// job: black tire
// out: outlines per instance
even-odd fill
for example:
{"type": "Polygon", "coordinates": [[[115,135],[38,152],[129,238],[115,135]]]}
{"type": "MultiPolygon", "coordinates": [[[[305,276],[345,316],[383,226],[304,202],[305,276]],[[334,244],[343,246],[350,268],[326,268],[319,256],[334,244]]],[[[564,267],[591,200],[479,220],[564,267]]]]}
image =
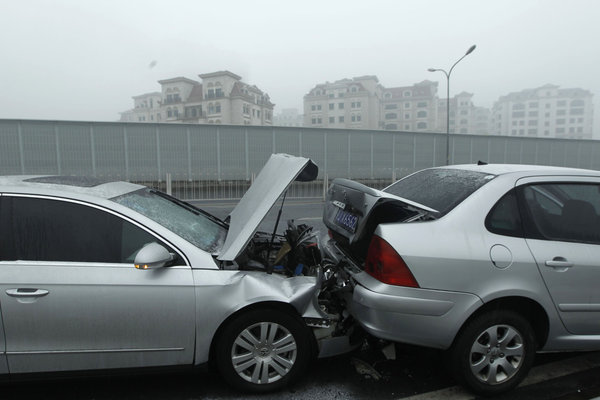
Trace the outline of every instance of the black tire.
{"type": "Polygon", "coordinates": [[[312,349],[310,337],[312,333],[300,318],[277,309],[269,308],[260,308],[243,313],[234,319],[228,322],[217,340],[215,348],[215,360],[217,368],[225,381],[237,389],[248,392],[262,393],[270,391],[278,390],[295,381],[305,371],[312,357],[312,349]]]}
{"type": "Polygon", "coordinates": [[[533,364],[536,348],[535,336],[532,328],[526,319],[516,312],[505,310],[485,312],[470,321],[459,334],[449,352],[449,365],[456,380],[477,394],[487,396],[500,394],[510,390],[517,386],[525,377],[533,364]]]}

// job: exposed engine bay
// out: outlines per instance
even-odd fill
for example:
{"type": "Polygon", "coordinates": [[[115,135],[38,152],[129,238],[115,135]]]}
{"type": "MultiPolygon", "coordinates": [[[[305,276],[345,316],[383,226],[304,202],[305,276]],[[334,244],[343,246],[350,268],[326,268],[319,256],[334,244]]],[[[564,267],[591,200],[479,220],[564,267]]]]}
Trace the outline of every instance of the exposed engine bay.
{"type": "Polygon", "coordinates": [[[304,224],[296,225],[290,220],[287,228],[283,235],[273,235],[263,232],[257,232],[248,245],[243,255],[244,259],[237,260],[241,270],[260,270],[269,273],[279,273],[288,276],[316,276],[317,270],[321,265],[321,259],[318,232],[313,232],[313,228],[304,224]]]}
{"type": "Polygon", "coordinates": [[[320,345],[327,342],[326,348],[321,347],[321,357],[339,354],[350,350],[361,344],[363,339],[363,332],[346,310],[344,296],[352,291],[350,281],[343,267],[344,261],[336,261],[329,257],[322,251],[320,233],[306,224],[296,225],[293,220],[289,220],[284,233],[274,235],[264,232],[257,232],[244,251],[236,261],[239,271],[261,271],[267,274],[279,275],[291,279],[298,277],[315,277],[315,282],[317,315],[308,313],[302,316],[307,325],[313,329],[316,338],[320,345]]]}

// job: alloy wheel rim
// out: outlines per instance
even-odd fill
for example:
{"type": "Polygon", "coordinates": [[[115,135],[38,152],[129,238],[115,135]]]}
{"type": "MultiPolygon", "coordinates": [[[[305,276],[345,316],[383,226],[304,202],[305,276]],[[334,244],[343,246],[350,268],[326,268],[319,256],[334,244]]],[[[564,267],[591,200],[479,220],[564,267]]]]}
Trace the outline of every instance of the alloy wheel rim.
{"type": "Polygon", "coordinates": [[[469,359],[471,372],[481,382],[491,385],[500,384],[512,379],[521,367],[525,351],[522,334],[513,327],[508,325],[494,325],[481,332],[471,347],[469,359]]]}
{"type": "Polygon", "coordinates": [[[283,326],[273,322],[261,322],[244,329],[236,338],[231,349],[231,357],[233,368],[240,377],[248,382],[261,385],[276,382],[289,373],[295,362],[297,355],[297,344],[293,335],[283,326]]]}

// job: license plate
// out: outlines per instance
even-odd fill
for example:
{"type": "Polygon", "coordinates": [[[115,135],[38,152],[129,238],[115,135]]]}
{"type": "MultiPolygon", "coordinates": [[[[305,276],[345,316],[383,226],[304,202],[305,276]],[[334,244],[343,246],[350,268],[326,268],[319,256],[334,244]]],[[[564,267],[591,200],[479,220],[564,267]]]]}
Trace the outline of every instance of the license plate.
{"type": "Polygon", "coordinates": [[[352,233],[355,233],[358,221],[358,217],[346,211],[339,209],[335,217],[336,224],[349,231],[352,233]]]}

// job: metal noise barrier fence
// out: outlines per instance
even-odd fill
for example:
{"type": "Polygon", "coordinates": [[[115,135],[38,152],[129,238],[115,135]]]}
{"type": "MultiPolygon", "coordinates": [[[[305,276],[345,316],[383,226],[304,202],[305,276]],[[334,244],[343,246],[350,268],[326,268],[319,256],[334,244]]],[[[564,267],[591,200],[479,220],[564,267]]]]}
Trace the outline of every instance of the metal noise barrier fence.
{"type": "MultiPolygon", "coordinates": [[[[144,183],[188,200],[227,199],[240,199],[272,153],[284,153],[311,158],[320,169],[316,182],[294,183],[289,190],[288,197],[323,197],[329,182],[336,177],[353,179],[377,188],[385,187],[393,181],[421,169],[444,165],[446,161],[446,135],[441,133],[253,126],[56,121],[0,119],[0,175],[80,175],[116,180],[144,183]]],[[[480,160],[492,163],[552,165],[600,170],[600,141],[452,134],[450,138],[450,164],[471,164],[480,160]]]]}

